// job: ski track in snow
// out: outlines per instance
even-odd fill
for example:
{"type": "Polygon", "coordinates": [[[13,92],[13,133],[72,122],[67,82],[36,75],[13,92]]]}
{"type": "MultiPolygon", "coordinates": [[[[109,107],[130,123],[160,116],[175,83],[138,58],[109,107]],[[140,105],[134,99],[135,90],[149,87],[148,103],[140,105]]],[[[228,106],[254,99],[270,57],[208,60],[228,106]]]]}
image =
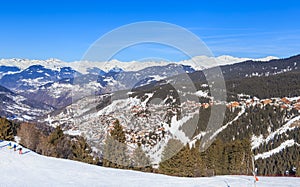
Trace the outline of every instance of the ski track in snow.
{"type": "MultiPolygon", "coordinates": [[[[67,186],[97,186],[101,187],[116,186],[141,186],[145,187],[154,186],[172,187],[176,186],[193,187],[199,186],[212,187],[240,187],[250,187],[254,186],[254,181],[252,176],[222,176],[195,178],[173,177],[164,175],[138,172],[136,171],[123,170],[101,167],[73,161],[42,156],[30,151],[26,153],[28,150],[24,148],[23,152],[27,154],[20,155],[7,147],[2,147],[0,150],[0,164],[1,170],[0,179],[1,183],[0,186],[14,187],[25,186],[35,187],[46,186],[58,186],[62,187],[67,186]]],[[[257,187],[291,187],[300,186],[300,178],[292,177],[259,177],[259,180],[256,184],[257,187]]],[[[9,143],[5,141],[0,143],[0,147],[9,143]]]]}
{"type": "Polygon", "coordinates": [[[173,116],[171,120],[171,126],[169,129],[167,124],[166,127],[165,125],[166,130],[170,132],[174,137],[175,138],[179,139],[183,144],[187,144],[190,140],[190,137],[187,137],[185,133],[181,130],[180,129],[182,126],[184,124],[193,117],[194,114],[192,114],[188,116],[185,116],[181,119],[178,121],[177,122],[176,116],[173,116]]]}
{"type": "Polygon", "coordinates": [[[269,157],[273,155],[274,154],[278,153],[284,149],[288,147],[290,147],[294,145],[300,146],[299,144],[292,139],[288,140],[284,141],[286,142],[281,143],[281,145],[271,150],[270,151],[255,155],[255,160],[259,159],[260,158],[264,159],[269,157]]]}
{"type": "Polygon", "coordinates": [[[233,120],[229,122],[225,125],[218,129],[210,138],[211,139],[213,139],[215,137],[221,132],[225,129],[235,121],[238,120],[241,115],[245,113],[245,109],[246,108],[242,107],[240,112],[238,114],[233,120]]]}
{"type": "Polygon", "coordinates": [[[290,127],[290,125],[299,120],[300,120],[300,116],[296,116],[290,120],[285,124],[281,127],[279,128],[275,131],[271,133],[264,139],[262,135],[258,136],[260,137],[253,136],[252,139],[252,150],[258,147],[262,144],[264,143],[268,143],[271,139],[272,141],[276,135],[279,135],[284,133],[288,130],[291,130],[295,128],[296,127],[290,127]]]}

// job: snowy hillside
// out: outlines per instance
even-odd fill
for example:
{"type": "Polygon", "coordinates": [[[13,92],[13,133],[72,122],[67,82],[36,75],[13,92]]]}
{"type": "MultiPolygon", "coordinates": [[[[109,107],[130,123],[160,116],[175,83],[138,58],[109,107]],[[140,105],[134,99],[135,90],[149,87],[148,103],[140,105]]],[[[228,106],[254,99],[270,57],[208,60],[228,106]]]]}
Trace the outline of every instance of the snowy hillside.
{"type": "Polygon", "coordinates": [[[54,110],[53,109],[52,107],[42,103],[38,103],[35,101],[31,99],[29,99],[21,95],[19,95],[1,86],[0,87],[0,99],[1,103],[0,110],[1,108],[0,114],[1,116],[5,116],[9,119],[13,119],[23,121],[23,120],[28,121],[29,121],[39,116],[40,116],[44,115],[50,111],[54,110]]]}
{"type": "MultiPolygon", "coordinates": [[[[1,186],[12,186],[16,187],[23,186],[73,186],[142,186],[171,186],[194,186],[217,187],[250,187],[254,186],[254,181],[252,176],[224,176],[193,178],[172,177],[158,174],[154,174],[125,170],[121,170],[101,167],[68,160],[52,158],[39,155],[26,149],[23,149],[23,155],[20,155],[7,147],[8,142],[4,141],[0,143],[0,159],[1,173],[0,178],[1,182],[1,186]]],[[[290,177],[259,177],[259,180],[256,184],[257,187],[291,187],[300,186],[300,178],[290,177]]]]}

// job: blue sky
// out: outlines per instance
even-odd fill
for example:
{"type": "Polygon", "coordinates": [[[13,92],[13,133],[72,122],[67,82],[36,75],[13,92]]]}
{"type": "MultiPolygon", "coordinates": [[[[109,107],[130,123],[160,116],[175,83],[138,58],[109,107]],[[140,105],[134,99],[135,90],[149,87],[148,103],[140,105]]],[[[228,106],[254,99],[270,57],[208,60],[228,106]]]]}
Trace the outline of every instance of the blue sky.
{"type": "MultiPolygon", "coordinates": [[[[181,26],[194,33],[206,43],[215,56],[224,55],[229,55],[241,57],[262,57],[270,55],[285,57],[300,53],[300,2],[295,0],[279,1],[260,1],[256,0],[248,1],[156,1],[100,1],[22,1],[6,0],[0,2],[0,58],[20,58],[39,59],[58,58],[65,61],[79,60],[92,43],[104,34],[120,26],[140,21],[163,21],[181,26]]],[[[133,47],[119,54],[117,58],[124,61],[154,57],[172,60],[182,60],[185,56],[165,46],[149,45],[142,45],[133,47]]]]}

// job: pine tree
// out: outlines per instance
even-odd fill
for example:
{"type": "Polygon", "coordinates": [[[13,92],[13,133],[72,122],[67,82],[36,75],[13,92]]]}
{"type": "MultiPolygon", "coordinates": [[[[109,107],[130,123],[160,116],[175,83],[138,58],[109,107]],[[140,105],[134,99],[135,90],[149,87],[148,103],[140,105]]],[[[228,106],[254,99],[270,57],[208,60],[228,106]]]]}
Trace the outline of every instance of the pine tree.
{"type": "Polygon", "coordinates": [[[251,144],[250,140],[245,138],[246,139],[241,140],[242,152],[241,151],[242,157],[242,161],[241,159],[242,164],[241,165],[241,169],[240,173],[247,174],[251,174],[252,168],[252,158],[253,154],[251,148],[251,144]]]}
{"type": "Polygon", "coordinates": [[[203,163],[200,156],[199,145],[199,141],[194,147],[190,148],[188,144],[184,146],[183,145],[180,141],[175,139],[171,139],[167,144],[163,152],[162,158],[163,160],[159,165],[159,170],[160,172],[165,174],[186,177],[196,177],[203,176],[204,172],[203,163]]]}
{"type": "Polygon", "coordinates": [[[162,162],[160,162],[159,167],[159,171],[165,174],[171,175],[175,175],[179,176],[179,172],[181,168],[181,151],[177,151],[183,148],[183,144],[178,140],[174,139],[170,139],[164,149],[162,155],[162,162]]]}
{"type": "Polygon", "coordinates": [[[69,159],[73,159],[72,144],[71,139],[72,138],[67,135],[64,135],[63,133],[62,137],[61,137],[55,141],[55,144],[52,144],[52,147],[54,147],[54,151],[56,155],[56,157],[61,158],[69,159]]]}
{"type": "Polygon", "coordinates": [[[196,167],[195,164],[197,156],[197,155],[192,154],[191,148],[190,150],[188,143],[187,145],[183,147],[181,151],[179,153],[179,157],[181,157],[181,159],[179,161],[180,165],[180,169],[178,173],[180,177],[181,176],[190,177],[194,177],[196,167]]]}
{"type": "Polygon", "coordinates": [[[50,156],[54,157],[61,158],[71,159],[71,148],[70,150],[71,144],[70,139],[66,136],[64,134],[61,128],[62,127],[57,126],[54,130],[49,136],[41,136],[40,140],[40,144],[37,146],[38,151],[40,151],[43,155],[50,156]]]}
{"type": "Polygon", "coordinates": [[[141,144],[138,144],[138,147],[134,150],[133,154],[132,163],[133,168],[137,170],[143,170],[143,172],[147,168],[151,169],[151,164],[149,156],[146,155],[141,146],[141,144]]]}
{"type": "Polygon", "coordinates": [[[40,133],[36,128],[34,124],[26,123],[22,123],[19,128],[18,131],[17,135],[21,138],[20,143],[21,144],[26,147],[34,151],[35,151],[39,142],[39,139],[40,133]]]}
{"type": "Polygon", "coordinates": [[[191,155],[192,159],[190,160],[193,160],[193,169],[194,173],[193,176],[195,177],[199,177],[204,175],[204,164],[201,158],[200,153],[200,148],[199,150],[200,145],[200,141],[198,141],[194,144],[196,145],[192,147],[190,151],[191,151],[191,155]]]}
{"type": "Polygon", "coordinates": [[[96,164],[100,161],[97,159],[93,159],[95,158],[91,155],[92,151],[90,147],[87,143],[85,139],[82,137],[78,137],[78,139],[73,141],[72,142],[72,149],[71,147],[72,153],[72,159],[75,160],[91,164],[96,164]]]}
{"type": "Polygon", "coordinates": [[[48,138],[48,142],[51,144],[56,145],[59,141],[64,135],[62,130],[60,126],[57,126],[54,131],[50,134],[48,138]]]}
{"type": "Polygon", "coordinates": [[[4,118],[0,118],[0,139],[5,140],[13,140],[14,138],[13,124],[11,122],[4,118]]]}
{"type": "Polygon", "coordinates": [[[241,165],[242,161],[242,155],[243,149],[239,140],[234,141],[229,143],[227,143],[228,158],[229,168],[228,167],[229,174],[240,174],[241,165]]]}
{"type": "Polygon", "coordinates": [[[122,126],[120,124],[118,119],[114,123],[114,127],[108,135],[105,141],[103,159],[103,166],[109,167],[120,168],[127,168],[129,164],[128,157],[126,153],[127,149],[125,133],[122,126]]]}

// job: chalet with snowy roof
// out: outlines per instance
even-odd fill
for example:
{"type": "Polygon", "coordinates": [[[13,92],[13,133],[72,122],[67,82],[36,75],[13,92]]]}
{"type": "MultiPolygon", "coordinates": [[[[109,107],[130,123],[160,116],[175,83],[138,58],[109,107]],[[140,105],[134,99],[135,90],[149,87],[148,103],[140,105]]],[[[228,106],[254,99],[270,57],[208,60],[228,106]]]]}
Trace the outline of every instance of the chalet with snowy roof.
{"type": "Polygon", "coordinates": [[[281,99],[282,102],[286,104],[291,104],[291,101],[285,97],[281,99]]]}
{"type": "Polygon", "coordinates": [[[294,104],[293,107],[294,109],[299,110],[300,110],[300,102],[298,102],[294,104]]]}
{"type": "Polygon", "coordinates": [[[262,103],[265,105],[272,103],[272,100],[270,99],[265,99],[261,101],[263,102],[262,103]]]}
{"type": "Polygon", "coordinates": [[[235,108],[240,106],[240,103],[235,101],[230,103],[226,106],[229,108],[235,108]]]}

